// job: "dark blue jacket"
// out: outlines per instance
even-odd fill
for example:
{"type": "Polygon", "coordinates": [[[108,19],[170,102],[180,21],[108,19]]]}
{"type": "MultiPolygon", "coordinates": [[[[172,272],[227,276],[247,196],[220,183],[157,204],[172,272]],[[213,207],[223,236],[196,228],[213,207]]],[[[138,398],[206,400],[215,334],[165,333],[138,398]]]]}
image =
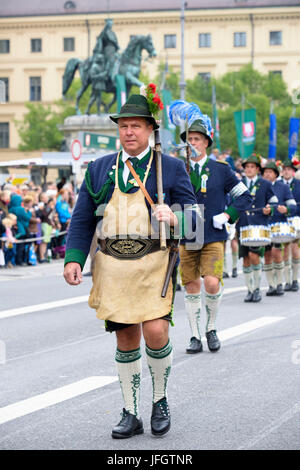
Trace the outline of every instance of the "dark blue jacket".
{"type": "Polygon", "coordinates": [[[295,215],[300,216],[300,180],[293,178],[293,179],[289,185],[290,189],[295,200],[297,204],[297,211],[295,215]]]}
{"type": "Polygon", "coordinates": [[[236,176],[229,165],[223,162],[208,159],[207,167],[208,169],[208,177],[206,187],[206,192],[201,192],[201,187],[197,192],[194,186],[197,203],[203,205],[204,213],[204,244],[227,240],[228,233],[224,224],[222,231],[213,227],[213,216],[225,212],[230,215],[230,223],[236,222],[243,213],[251,207],[251,197],[249,192],[245,186],[236,176]],[[232,203],[228,207],[228,194],[232,203]]]}
{"type": "Polygon", "coordinates": [[[297,206],[289,187],[289,185],[282,182],[282,180],[278,180],[273,184],[273,188],[274,192],[277,197],[279,205],[283,205],[287,206],[288,212],[285,214],[281,214],[277,209],[277,207],[274,207],[272,215],[269,218],[269,223],[283,222],[287,222],[287,217],[291,217],[296,215],[297,210],[297,206]]]}
{"type": "MultiPolygon", "coordinates": [[[[268,204],[277,204],[278,200],[275,195],[272,183],[266,180],[259,176],[256,183],[256,188],[251,193],[252,198],[252,202],[250,210],[244,213],[240,218],[237,224],[237,231],[241,227],[252,225],[268,225],[269,221],[269,217],[266,215],[264,215],[262,209],[268,204]],[[251,209],[255,209],[252,212],[251,209]]],[[[243,180],[246,185],[246,179],[243,179],[243,180]]]]}
{"type": "MultiPolygon", "coordinates": [[[[65,264],[72,261],[77,262],[83,267],[89,252],[91,241],[96,229],[96,224],[100,221],[102,217],[96,217],[95,213],[97,205],[91,196],[84,181],[80,189],[76,205],[73,212],[67,237],[65,264]]],[[[162,161],[163,188],[164,198],[164,203],[168,205],[176,212],[183,210],[185,205],[195,205],[196,201],[191,183],[190,181],[183,162],[176,158],[162,154],[162,161]]],[[[97,159],[89,165],[88,169],[91,179],[92,188],[94,193],[99,192],[107,180],[108,175],[116,164],[117,152],[97,159]]],[[[154,156],[146,184],[146,188],[154,203],[157,203],[156,165],[154,156]]],[[[114,184],[110,184],[106,202],[110,201],[114,188],[114,184]]],[[[132,188],[127,193],[132,193],[140,189],[138,188],[132,188]]],[[[151,218],[151,208],[147,201],[146,202],[149,212],[151,218]]]]}

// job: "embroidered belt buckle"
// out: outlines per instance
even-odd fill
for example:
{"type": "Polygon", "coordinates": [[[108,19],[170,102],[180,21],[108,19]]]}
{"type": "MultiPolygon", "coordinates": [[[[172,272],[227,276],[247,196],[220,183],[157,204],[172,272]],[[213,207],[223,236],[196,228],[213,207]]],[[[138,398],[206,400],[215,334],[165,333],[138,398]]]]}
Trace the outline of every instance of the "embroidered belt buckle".
{"type": "Polygon", "coordinates": [[[101,242],[102,251],[107,254],[112,256],[118,259],[138,259],[153,251],[159,250],[159,240],[153,240],[145,238],[127,238],[123,238],[111,239],[105,239],[105,249],[101,242]]]}

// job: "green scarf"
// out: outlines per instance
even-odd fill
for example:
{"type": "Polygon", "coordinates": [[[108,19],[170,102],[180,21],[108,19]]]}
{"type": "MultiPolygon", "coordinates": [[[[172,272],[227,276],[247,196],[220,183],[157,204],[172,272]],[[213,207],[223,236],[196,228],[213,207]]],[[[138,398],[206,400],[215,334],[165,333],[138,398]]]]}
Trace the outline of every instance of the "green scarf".
{"type": "MultiPolygon", "coordinates": [[[[97,193],[93,192],[89,168],[91,161],[88,165],[85,175],[85,181],[87,189],[90,195],[94,201],[96,205],[107,203],[108,195],[111,184],[115,185],[115,175],[116,167],[117,166],[113,165],[112,169],[108,170],[107,177],[106,181],[97,193]]],[[[128,181],[126,186],[124,183],[123,178],[124,163],[121,157],[123,153],[120,153],[119,161],[118,174],[118,179],[119,187],[122,192],[127,193],[131,189],[136,186],[128,181]]],[[[139,165],[136,169],[136,172],[142,181],[143,181],[145,175],[146,169],[140,166],[149,160],[151,154],[151,150],[139,161],[139,165]]],[[[133,176],[131,179],[129,175],[129,181],[133,180],[133,176]]],[[[150,177],[150,171],[149,174],[150,177]]]]}

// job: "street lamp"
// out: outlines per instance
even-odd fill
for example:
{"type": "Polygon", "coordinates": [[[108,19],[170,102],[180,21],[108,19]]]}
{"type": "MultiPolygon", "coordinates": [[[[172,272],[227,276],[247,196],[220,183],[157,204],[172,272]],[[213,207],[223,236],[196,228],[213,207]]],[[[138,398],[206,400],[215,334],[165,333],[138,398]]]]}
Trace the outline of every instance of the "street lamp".
{"type": "Polygon", "coordinates": [[[185,94],[185,84],[186,86],[184,79],[184,35],[185,15],[185,8],[187,4],[186,0],[182,0],[181,7],[181,76],[179,85],[180,87],[180,97],[183,101],[184,100],[185,94]]]}

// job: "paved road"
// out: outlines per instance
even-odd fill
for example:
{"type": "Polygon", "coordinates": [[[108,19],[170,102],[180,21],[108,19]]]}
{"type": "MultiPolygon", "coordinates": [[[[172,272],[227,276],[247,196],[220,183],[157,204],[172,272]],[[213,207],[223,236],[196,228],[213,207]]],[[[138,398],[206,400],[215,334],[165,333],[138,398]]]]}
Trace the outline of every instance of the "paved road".
{"type": "MultiPolygon", "coordinates": [[[[110,436],[111,428],[119,421],[122,402],[114,361],[115,336],[105,332],[103,322],[96,319],[95,312],[88,307],[86,300],[91,284],[91,277],[84,277],[84,282],[78,287],[67,286],[62,277],[62,261],[55,261],[48,265],[0,270],[1,307],[0,312],[0,449],[89,449],[112,450],[149,449],[153,450],[234,449],[300,449],[300,409],[299,386],[300,364],[300,293],[289,293],[280,298],[266,298],[264,289],[263,301],[259,304],[246,304],[242,301],[245,294],[242,273],[235,279],[226,279],[224,294],[218,321],[218,329],[222,342],[222,349],[216,354],[209,353],[205,343],[203,353],[193,356],[185,354],[190,334],[184,310],[183,292],[178,292],[175,303],[175,325],[170,332],[174,348],[174,362],[170,378],[168,395],[172,417],[172,430],[162,438],[154,438],[150,432],[151,396],[151,380],[143,353],[143,375],[141,393],[141,414],[144,420],[145,434],[126,440],[112,440],[110,436]]],[[[204,330],[205,319],[202,315],[202,325],[204,330]]]]}

